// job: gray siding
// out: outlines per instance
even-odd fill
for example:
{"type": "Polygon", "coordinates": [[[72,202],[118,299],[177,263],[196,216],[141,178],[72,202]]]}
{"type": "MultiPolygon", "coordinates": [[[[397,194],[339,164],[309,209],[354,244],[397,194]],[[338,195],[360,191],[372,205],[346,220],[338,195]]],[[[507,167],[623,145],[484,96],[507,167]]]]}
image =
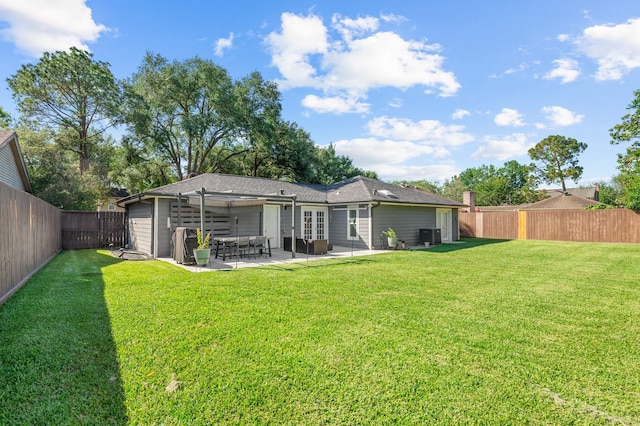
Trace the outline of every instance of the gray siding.
{"type": "MultiPolygon", "coordinates": [[[[351,240],[347,239],[348,223],[348,211],[340,207],[340,210],[330,209],[330,243],[336,246],[349,247],[353,244],[354,248],[368,248],[369,236],[369,208],[363,208],[358,210],[358,228],[359,240],[351,240]]],[[[377,244],[374,238],[373,244],[374,248],[377,244]]]]}
{"type": "MultiPolygon", "coordinates": [[[[422,207],[381,205],[373,208],[373,232],[377,240],[376,242],[379,246],[380,242],[379,234],[390,227],[396,231],[399,240],[404,240],[410,246],[419,244],[419,229],[424,228],[435,228],[436,224],[436,207],[422,207]]],[[[453,228],[457,228],[457,216],[453,228]]]]}
{"type": "Polygon", "coordinates": [[[171,239],[173,230],[168,225],[168,218],[170,215],[172,199],[159,199],[158,204],[158,210],[157,214],[158,220],[158,231],[157,252],[155,257],[170,257],[172,254],[171,239]]]}
{"type": "Polygon", "coordinates": [[[458,217],[459,213],[459,209],[452,209],[452,241],[456,241],[460,239],[459,230],[459,219],[458,217]]]}
{"type": "Polygon", "coordinates": [[[229,215],[230,231],[230,236],[256,236],[262,234],[261,225],[262,227],[262,206],[253,206],[251,207],[241,207],[237,208],[229,215]],[[235,219],[237,216],[238,222],[236,226],[235,219]]]}
{"type": "Polygon", "coordinates": [[[0,181],[14,188],[25,192],[25,188],[13,155],[10,144],[6,144],[5,146],[0,147],[0,181]]]}
{"type": "Polygon", "coordinates": [[[152,217],[153,207],[148,201],[147,203],[139,202],[128,205],[129,242],[132,248],[147,254],[152,254],[152,227],[153,219],[152,217]]]}

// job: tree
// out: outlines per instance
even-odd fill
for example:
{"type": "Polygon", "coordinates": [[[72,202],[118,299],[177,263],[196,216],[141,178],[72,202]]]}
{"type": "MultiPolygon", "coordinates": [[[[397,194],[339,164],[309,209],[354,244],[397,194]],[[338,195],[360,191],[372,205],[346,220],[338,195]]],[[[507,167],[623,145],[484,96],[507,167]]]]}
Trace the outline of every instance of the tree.
{"type": "Polygon", "coordinates": [[[395,181],[391,183],[403,186],[413,187],[418,189],[436,194],[440,193],[440,189],[437,183],[426,180],[421,180],[413,181],[404,180],[400,181],[395,181]]]}
{"type": "Polygon", "coordinates": [[[359,175],[377,179],[377,175],[375,172],[362,170],[354,166],[352,161],[349,157],[337,155],[334,146],[331,144],[325,147],[316,147],[315,171],[313,179],[308,183],[313,183],[327,185],[335,183],[359,175]]]}
{"type": "Polygon", "coordinates": [[[271,137],[278,127],[281,106],[276,85],[263,80],[259,73],[253,73],[242,81],[233,82],[226,70],[209,61],[197,57],[183,61],[169,61],[161,56],[147,53],[137,72],[125,84],[125,106],[124,119],[130,131],[129,137],[147,159],[153,159],[168,162],[179,180],[202,173],[220,171],[230,159],[243,153],[262,139],[271,137]]]}
{"type": "MultiPolygon", "coordinates": [[[[58,207],[68,210],[95,210],[97,201],[108,189],[108,183],[100,174],[104,175],[104,171],[96,170],[93,166],[82,175],[78,172],[75,155],[69,151],[61,150],[56,139],[58,135],[49,129],[36,130],[27,128],[18,128],[21,146],[34,195],[58,207]]],[[[108,158],[92,158],[93,164],[108,164],[108,158]]],[[[105,149],[107,156],[110,149],[105,149]]]]}
{"type": "Polygon", "coordinates": [[[0,129],[7,129],[10,127],[11,123],[12,120],[10,115],[1,107],[0,108],[0,129]]]}
{"type": "Polygon", "coordinates": [[[75,153],[79,159],[79,170],[81,174],[90,168],[90,152],[101,140],[105,131],[114,124],[119,100],[119,89],[107,62],[95,61],[92,54],[72,47],[69,52],[60,51],[53,53],[46,52],[36,64],[26,64],[14,75],[7,79],[9,86],[18,105],[18,109],[30,126],[43,131],[46,127],[65,135],[65,139],[59,139],[58,146],[75,153]]]}
{"type": "Polygon", "coordinates": [[[640,211],[640,89],[634,92],[635,98],[627,108],[634,111],[622,117],[622,122],[610,129],[611,144],[619,144],[625,142],[630,142],[630,146],[628,146],[625,153],[618,155],[618,167],[620,174],[614,178],[614,182],[620,185],[620,195],[618,200],[621,204],[636,211],[640,211]]]}
{"type": "Polygon", "coordinates": [[[500,169],[490,164],[464,170],[459,176],[464,191],[473,190],[476,194],[476,204],[480,206],[497,205],[515,205],[538,201],[542,195],[536,190],[537,182],[534,173],[534,165],[523,165],[514,160],[506,162],[500,169]]]}
{"type": "Polygon", "coordinates": [[[541,163],[536,170],[540,178],[544,179],[548,183],[558,182],[562,184],[562,190],[566,193],[566,187],[565,180],[570,178],[577,182],[583,174],[583,168],[578,165],[578,155],[584,151],[587,147],[586,143],[579,142],[575,139],[557,135],[552,135],[544,139],[528,151],[529,155],[533,160],[541,163]]]}

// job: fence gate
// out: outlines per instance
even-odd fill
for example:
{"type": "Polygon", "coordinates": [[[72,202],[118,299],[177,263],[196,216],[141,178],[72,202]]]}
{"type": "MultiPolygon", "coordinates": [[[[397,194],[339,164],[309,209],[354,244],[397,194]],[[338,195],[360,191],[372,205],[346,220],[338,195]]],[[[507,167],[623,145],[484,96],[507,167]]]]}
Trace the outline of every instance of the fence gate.
{"type": "Polygon", "coordinates": [[[70,211],[62,211],[61,223],[62,231],[62,249],[75,249],[98,248],[108,247],[111,243],[115,247],[123,247],[125,244],[125,214],[122,212],[92,212],[70,211]]]}

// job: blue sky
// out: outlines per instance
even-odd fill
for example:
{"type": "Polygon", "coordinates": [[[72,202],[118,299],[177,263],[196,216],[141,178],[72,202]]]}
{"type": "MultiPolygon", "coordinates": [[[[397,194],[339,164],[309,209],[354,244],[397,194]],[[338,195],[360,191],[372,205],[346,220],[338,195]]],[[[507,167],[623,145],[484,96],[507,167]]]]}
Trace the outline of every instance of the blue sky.
{"type": "Polygon", "coordinates": [[[590,1],[434,1],[356,1],[166,1],[0,0],[0,105],[15,115],[15,107],[5,80],[24,64],[37,61],[43,51],[65,50],[72,45],[89,49],[97,60],[108,61],[116,78],[125,78],[135,72],[147,50],[177,61],[196,56],[213,60],[238,79],[256,70],[281,86],[284,117],[307,130],[317,145],[335,144],[337,152],[352,157],[356,166],[377,172],[382,180],[444,180],[468,168],[490,163],[499,166],[510,159],[529,164],[527,149],[551,134],[560,134],[589,144],[579,160],[584,169],[582,184],[609,179],[616,173],[616,155],[626,147],[610,145],[608,129],[619,123],[640,84],[640,6],[636,0],[590,1]]]}

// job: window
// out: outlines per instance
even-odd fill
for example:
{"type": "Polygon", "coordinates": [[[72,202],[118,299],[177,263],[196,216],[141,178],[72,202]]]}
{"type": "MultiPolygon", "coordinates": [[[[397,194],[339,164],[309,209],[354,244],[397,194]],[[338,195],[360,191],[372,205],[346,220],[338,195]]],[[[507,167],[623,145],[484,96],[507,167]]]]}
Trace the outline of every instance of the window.
{"type": "Polygon", "coordinates": [[[347,240],[358,240],[358,211],[357,207],[352,207],[350,206],[347,211],[348,211],[348,219],[347,240]]]}

